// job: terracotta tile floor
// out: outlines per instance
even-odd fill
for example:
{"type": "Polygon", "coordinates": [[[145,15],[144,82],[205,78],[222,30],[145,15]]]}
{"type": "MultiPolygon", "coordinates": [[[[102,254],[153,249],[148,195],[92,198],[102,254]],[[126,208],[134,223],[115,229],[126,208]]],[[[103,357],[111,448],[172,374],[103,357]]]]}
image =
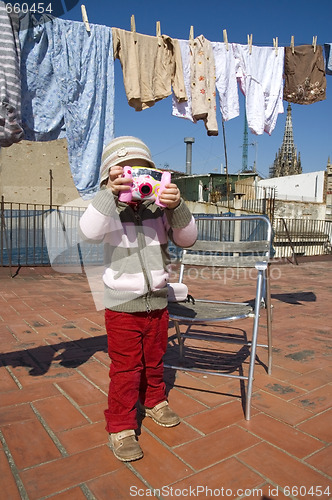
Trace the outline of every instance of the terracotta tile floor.
{"type": "MultiPolygon", "coordinates": [[[[144,451],[144,459],[127,464],[119,462],[108,447],[103,418],[108,386],[108,361],[103,312],[96,312],[85,276],[77,274],[58,274],[50,268],[21,268],[17,276],[11,279],[8,268],[0,268],[0,498],[4,500],[53,498],[58,500],[152,498],[224,498],[296,499],[332,498],[331,407],[332,260],[302,261],[297,267],[289,263],[272,266],[272,282],[274,357],[272,376],[268,376],[265,369],[266,353],[260,348],[256,367],[251,421],[244,420],[241,383],[234,379],[166,369],[165,374],[170,404],[182,419],[181,424],[173,429],[159,427],[145,418],[139,428],[139,440],[144,451]]],[[[244,276],[217,275],[212,282],[205,274],[191,276],[189,289],[195,297],[203,292],[211,298],[246,299],[251,297],[252,280],[244,276]]],[[[167,362],[177,358],[177,347],[174,341],[174,331],[171,327],[167,362]]],[[[239,326],[229,324],[226,331],[240,334],[248,325],[244,323],[239,326]]],[[[190,356],[203,347],[189,340],[187,350],[190,356]]],[[[217,358],[217,352],[210,343],[207,349],[212,360],[217,358]]],[[[219,345],[223,358],[229,361],[230,352],[219,345]]],[[[263,313],[260,332],[264,338],[266,328],[263,313]]],[[[246,355],[241,359],[244,372],[247,367],[246,355]]]]}

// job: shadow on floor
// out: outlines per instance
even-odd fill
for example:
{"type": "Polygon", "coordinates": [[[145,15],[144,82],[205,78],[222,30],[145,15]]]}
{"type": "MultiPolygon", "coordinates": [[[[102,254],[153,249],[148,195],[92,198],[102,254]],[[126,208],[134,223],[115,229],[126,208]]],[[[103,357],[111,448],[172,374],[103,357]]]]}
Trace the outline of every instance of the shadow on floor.
{"type": "Polygon", "coordinates": [[[67,342],[61,342],[57,344],[49,345],[7,353],[0,354],[0,363],[4,366],[10,366],[15,367],[22,366],[28,368],[30,376],[41,376],[47,373],[53,361],[60,362],[60,365],[69,368],[77,368],[86,362],[97,352],[107,352],[107,335],[67,342]]]}
{"type": "Polygon", "coordinates": [[[290,304],[299,305],[303,305],[300,303],[305,302],[316,302],[316,295],[312,292],[299,292],[295,293],[289,292],[291,293],[271,294],[271,298],[274,299],[290,304]]]}

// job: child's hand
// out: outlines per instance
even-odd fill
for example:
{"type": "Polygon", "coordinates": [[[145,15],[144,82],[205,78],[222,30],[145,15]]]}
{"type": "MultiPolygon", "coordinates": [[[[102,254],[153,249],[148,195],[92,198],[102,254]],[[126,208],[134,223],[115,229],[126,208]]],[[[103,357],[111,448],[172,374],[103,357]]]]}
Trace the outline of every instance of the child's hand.
{"type": "Polygon", "coordinates": [[[166,185],[164,189],[160,195],[160,200],[167,208],[172,209],[176,208],[179,204],[181,195],[180,196],[180,191],[177,186],[176,184],[171,183],[166,185]]]}
{"type": "Polygon", "coordinates": [[[110,169],[108,181],[107,186],[111,190],[114,195],[118,195],[121,191],[129,191],[132,183],[132,179],[128,178],[122,177],[123,173],[123,166],[115,166],[110,169]]]}

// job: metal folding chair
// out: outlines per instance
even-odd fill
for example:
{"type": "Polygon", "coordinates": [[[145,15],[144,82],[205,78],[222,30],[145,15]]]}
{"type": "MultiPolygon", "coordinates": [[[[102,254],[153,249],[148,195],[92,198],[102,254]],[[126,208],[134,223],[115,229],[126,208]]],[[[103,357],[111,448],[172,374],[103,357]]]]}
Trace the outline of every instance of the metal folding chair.
{"type": "Polygon", "coordinates": [[[267,372],[271,374],[272,364],[272,316],[269,275],[269,268],[271,248],[272,229],[269,219],[264,216],[218,216],[216,217],[197,217],[198,233],[198,239],[192,247],[183,250],[180,267],[179,282],[185,283],[186,269],[198,266],[202,269],[209,267],[245,269],[255,268],[257,272],[253,301],[245,302],[227,302],[220,300],[207,300],[203,298],[195,298],[195,302],[169,302],[170,319],[174,324],[179,345],[180,364],[165,364],[165,367],[181,370],[224,376],[247,381],[245,409],[245,419],[250,420],[251,403],[257,347],[267,347],[268,351],[267,372]],[[185,367],[182,363],[186,348],[185,343],[185,338],[211,342],[227,342],[245,344],[249,350],[249,367],[245,376],[242,369],[239,374],[196,367],[191,368],[185,367]],[[246,319],[251,317],[253,322],[251,338],[232,338],[232,335],[212,334],[201,329],[197,330],[197,326],[219,325],[220,323],[246,319]],[[266,309],[267,319],[267,344],[258,344],[259,319],[262,309],[266,309]],[[180,325],[186,326],[185,330],[181,331],[180,325]]]}

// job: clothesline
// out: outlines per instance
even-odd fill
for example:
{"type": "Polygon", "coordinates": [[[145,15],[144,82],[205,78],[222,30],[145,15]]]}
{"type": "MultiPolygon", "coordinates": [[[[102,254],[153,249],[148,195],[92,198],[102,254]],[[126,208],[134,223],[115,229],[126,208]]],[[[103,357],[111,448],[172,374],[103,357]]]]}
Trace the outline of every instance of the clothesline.
{"type": "MultiPolygon", "coordinates": [[[[76,188],[83,198],[91,198],[98,189],[100,161],[103,147],[114,137],[114,57],[122,58],[123,75],[129,104],[138,109],[152,106],[159,100],[172,94],[172,114],[193,121],[203,120],[210,136],[218,133],[214,115],[216,111],[216,88],[218,92],[220,109],[225,122],[239,115],[238,96],[238,84],[246,99],[246,113],[251,130],[257,133],[272,132],[278,115],[283,109],[283,78],[285,54],[289,52],[289,65],[300,49],[297,45],[294,55],[289,47],[282,48],[252,46],[230,43],[227,50],[225,42],[211,42],[201,36],[187,40],[178,40],[161,34],[160,23],[156,25],[158,36],[145,35],[135,32],[90,23],[87,18],[82,22],[47,17],[45,24],[28,15],[21,19],[21,27],[9,36],[8,27],[18,26],[7,15],[4,2],[0,1],[0,94],[8,97],[0,105],[0,146],[8,146],[22,139],[22,126],[25,140],[48,141],[63,137],[67,138],[69,163],[76,188]],[[151,70],[154,78],[152,97],[135,93],[135,85],[140,89],[146,87],[147,77],[142,88],[141,82],[151,70]],[[132,64],[138,46],[142,54],[149,54],[143,60],[137,59],[135,70],[132,64]],[[164,68],[173,68],[171,74],[165,74],[164,68]],[[9,78],[1,78],[4,71],[8,72],[9,78]],[[157,66],[149,67],[150,61],[156,61],[157,66]],[[12,63],[7,65],[10,54],[12,63]],[[21,88],[21,100],[17,90],[21,88]]],[[[305,45],[305,57],[323,57],[321,45],[315,53],[310,45],[305,45]]],[[[322,89],[315,87],[311,89],[315,98],[322,99],[322,89]]],[[[305,94],[310,97],[309,87],[305,94]]]]}
{"type": "MultiPolygon", "coordinates": [[[[90,32],[90,28],[89,21],[85,5],[81,4],[82,19],[88,32],[90,32]]],[[[285,42],[279,44],[278,37],[274,38],[273,36],[273,47],[277,49],[278,46],[284,48],[289,45],[285,42]]],[[[135,16],[132,14],[130,23],[131,25],[131,31],[136,32],[136,25],[135,16]]],[[[156,21],[156,35],[157,37],[161,35],[161,26],[160,21],[156,21]]],[[[223,40],[225,44],[231,43],[228,38],[227,30],[225,28],[223,31],[223,40]]],[[[194,38],[194,26],[190,27],[189,39],[194,38]]],[[[294,48],[295,44],[295,38],[292,34],[289,46],[294,48]]],[[[315,49],[317,45],[317,36],[313,35],[312,45],[315,49]]],[[[249,43],[253,44],[253,34],[247,35],[248,39],[248,45],[249,43]]],[[[255,43],[256,46],[270,46],[268,42],[255,43]]],[[[298,42],[297,40],[297,45],[308,45],[308,42],[298,42]]]]}
{"type": "Polygon", "coordinates": [[[120,59],[123,72],[124,84],[129,105],[138,111],[150,107],[170,94],[173,86],[172,115],[194,121],[203,120],[207,129],[208,135],[218,135],[216,120],[216,90],[218,90],[220,108],[224,122],[239,115],[238,84],[246,99],[246,109],[249,129],[255,134],[272,133],[276,123],[277,115],[284,112],[282,100],[304,104],[309,104],[325,99],[326,85],[322,47],[309,45],[283,48],[262,47],[233,43],[228,45],[222,42],[211,42],[202,35],[188,40],[179,40],[163,35],[156,37],[112,27],[113,35],[114,57],[120,59]],[[170,67],[171,74],[164,69],[170,67]],[[184,86],[187,98],[183,94],[184,86]]]}

